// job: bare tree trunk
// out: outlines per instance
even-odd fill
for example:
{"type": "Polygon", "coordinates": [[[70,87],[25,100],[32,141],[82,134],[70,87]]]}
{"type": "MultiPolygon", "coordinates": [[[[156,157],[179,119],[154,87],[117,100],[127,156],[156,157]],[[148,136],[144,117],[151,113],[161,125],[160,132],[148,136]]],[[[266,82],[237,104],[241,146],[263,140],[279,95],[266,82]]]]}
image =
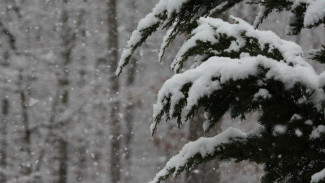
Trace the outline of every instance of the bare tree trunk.
{"type": "MultiPolygon", "coordinates": [[[[68,67],[71,62],[71,54],[73,46],[74,38],[74,34],[70,28],[68,24],[69,18],[69,14],[67,8],[68,0],[63,0],[63,8],[61,20],[62,22],[62,42],[63,40],[62,47],[64,48],[61,54],[62,62],[61,69],[61,74],[58,81],[58,88],[60,96],[59,114],[63,114],[63,113],[69,106],[69,87],[70,83],[69,78],[69,69],[68,67]]],[[[66,126],[63,122],[63,124],[59,126],[59,130],[64,134],[58,138],[58,146],[59,150],[58,154],[59,168],[58,172],[59,176],[57,183],[67,183],[68,177],[68,143],[65,137],[65,131],[66,126]]]]}
{"type": "MultiPolygon", "coordinates": [[[[125,107],[124,108],[124,113],[126,126],[125,141],[124,147],[125,161],[126,166],[125,175],[125,181],[126,183],[131,182],[131,163],[130,159],[132,154],[131,146],[131,142],[133,135],[134,112],[135,106],[135,99],[132,95],[132,91],[129,91],[127,95],[127,103],[125,107]]],[[[130,60],[130,65],[127,69],[126,82],[126,86],[130,87],[131,86],[133,85],[136,77],[136,73],[137,67],[136,61],[137,57],[133,56],[131,62],[130,60]]],[[[137,9],[136,4],[136,0],[130,0],[130,9],[134,11],[130,18],[131,19],[131,23],[129,27],[129,32],[131,33],[134,28],[135,28],[137,19],[136,21],[135,17],[136,15],[135,10],[137,9]]]]}
{"type": "Polygon", "coordinates": [[[125,162],[126,166],[124,167],[126,168],[125,173],[125,181],[126,183],[131,182],[131,160],[130,160],[132,152],[131,149],[131,142],[133,135],[133,131],[134,113],[135,105],[133,101],[131,96],[129,99],[128,97],[128,102],[126,105],[124,110],[125,114],[125,118],[127,130],[125,134],[125,142],[124,146],[125,162]]]}
{"type": "MultiPolygon", "coordinates": [[[[84,138],[78,138],[78,145],[76,150],[77,152],[77,167],[75,174],[77,183],[78,182],[82,182],[86,177],[87,179],[87,170],[86,172],[87,166],[87,157],[86,152],[87,148],[87,144],[84,138]]],[[[85,28],[81,25],[84,23],[84,17],[85,13],[86,13],[84,9],[81,9],[78,16],[77,26],[80,27],[78,33],[80,36],[83,45],[87,43],[86,32],[85,28]]],[[[80,87],[82,87],[86,86],[85,78],[85,70],[82,66],[87,62],[87,58],[86,55],[81,55],[80,60],[81,68],[79,72],[80,78],[78,82],[80,87]]],[[[81,110],[79,117],[80,120],[84,119],[88,115],[84,112],[86,111],[81,110]]],[[[86,0],[84,0],[85,4],[86,0]]]]}
{"type": "Polygon", "coordinates": [[[77,29],[73,31],[69,26],[69,12],[67,8],[68,4],[68,0],[63,0],[62,8],[62,12],[60,21],[61,25],[61,42],[62,40],[61,48],[62,50],[60,54],[61,62],[58,64],[60,69],[57,84],[57,93],[53,100],[52,107],[52,111],[50,115],[49,121],[50,125],[54,125],[49,128],[49,132],[44,141],[43,146],[39,154],[38,161],[35,167],[35,171],[39,171],[41,166],[42,161],[45,155],[45,148],[46,144],[51,143],[51,145],[55,145],[57,150],[58,150],[56,160],[58,164],[57,170],[53,173],[55,178],[54,183],[68,183],[69,157],[69,144],[65,136],[67,127],[66,123],[69,123],[69,120],[61,122],[59,125],[55,125],[56,122],[56,115],[62,115],[69,107],[69,88],[70,84],[69,73],[69,66],[72,60],[71,55],[72,51],[75,46],[76,37],[82,16],[85,11],[81,10],[81,14],[78,18],[77,25],[77,29]],[[56,130],[60,132],[59,135],[53,130],[56,130]]]}
{"type": "Polygon", "coordinates": [[[1,182],[5,183],[7,179],[5,172],[7,167],[7,126],[7,121],[9,110],[9,102],[7,98],[3,98],[2,101],[2,106],[1,115],[2,113],[0,124],[0,131],[1,135],[0,148],[0,169],[1,167],[0,176],[0,182],[1,182]]]}
{"type": "Polygon", "coordinates": [[[84,170],[85,170],[87,165],[86,164],[86,146],[82,144],[78,147],[77,148],[77,160],[78,158],[77,167],[76,176],[77,180],[75,181],[80,182],[81,182],[88,176],[86,175],[84,170]]]}
{"type": "Polygon", "coordinates": [[[119,116],[118,116],[120,109],[120,102],[117,95],[119,91],[119,83],[118,79],[115,75],[115,70],[117,69],[118,59],[118,32],[117,27],[118,29],[117,16],[117,9],[116,0],[107,0],[108,38],[107,36],[108,54],[109,76],[109,95],[112,99],[110,103],[110,110],[109,114],[110,130],[111,140],[110,144],[111,154],[109,167],[110,169],[110,177],[112,183],[116,183],[120,182],[120,170],[121,166],[119,154],[120,150],[120,143],[118,137],[120,135],[120,131],[119,116]]]}
{"type": "MultiPolygon", "coordinates": [[[[42,169],[41,168],[46,151],[47,147],[53,139],[55,135],[53,132],[53,128],[51,127],[50,126],[48,133],[44,139],[44,141],[41,145],[40,147],[40,151],[36,159],[36,162],[34,168],[34,172],[38,172],[42,169]]],[[[59,100],[59,92],[57,91],[52,102],[50,115],[49,118],[49,124],[53,124],[55,121],[55,117],[57,114],[57,107],[59,100]]],[[[42,178],[41,176],[37,176],[36,178],[35,176],[35,183],[43,183],[42,178]]],[[[53,141],[52,144],[54,144],[53,141]]]]}
{"type": "MultiPolygon", "coordinates": [[[[59,81],[58,85],[60,92],[61,101],[60,105],[59,112],[61,115],[64,111],[64,110],[68,108],[69,100],[69,89],[68,91],[69,82],[68,73],[69,71],[67,67],[70,62],[70,58],[71,50],[67,49],[69,50],[64,50],[67,51],[63,53],[63,58],[64,64],[62,68],[63,75],[59,81]]],[[[68,171],[68,143],[65,138],[65,135],[58,137],[58,146],[59,150],[58,154],[59,166],[59,178],[58,183],[67,183],[68,171]]],[[[60,131],[62,131],[64,135],[65,133],[65,129],[66,126],[63,122],[63,124],[59,126],[60,131]]]]}
{"type": "Polygon", "coordinates": [[[59,159],[59,178],[58,183],[67,183],[68,171],[68,144],[66,140],[62,138],[60,138],[58,142],[59,154],[58,153],[59,159]]]}
{"type": "MultiPolygon", "coordinates": [[[[23,175],[26,176],[30,175],[32,173],[31,160],[32,156],[31,151],[31,134],[29,117],[28,110],[28,98],[24,90],[29,90],[24,85],[24,81],[23,72],[20,68],[18,78],[18,88],[19,86],[18,92],[20,100],[21,115],[23,126],[22,144],[20,150],[23,156],[23,158],[20,164],[20,170],[23,175]]],[[[8,42],[12,53],[17,54],[16,38],[4,24],[0,19],[0,29],[8,38],[8,42]]],[[[11,2],[11,6],[7,1],[6,3],[7,7],[12,6],[14,11],[17,15],[19,21],[21,18],[20,9],[15,2],[11,2]]],[[[2,111],[3,117],[7,116],[8,112],[9,104],[6,98],[3,101],[3,107],[2,111]]],[[[2,149],[1,156],[2,157],[1,162],[2,167],[5,167],[7,165],[6,160],[6,154],[5,149],[2,149]]],[[[6,50],[5,55],[6,63],[10,55],[6,50]]],[[[4,131],[6,136],[6,123],[3,129],[4,131]]],[[[5,182],[7,178],[3,177],[3,182],[5,182]]],[[[7,145],[4,140],[2,145],[7,145]]],[[[28,183],[31,181],[26,181],[28,183]]]]}
{"type": "Polygon", "coordinates": [[[23,79],[22,70],[21,70],[18,77],[20,88],[19,92],[22,116],[23,128],[24,128],[22,140],[23,144],[22,145],[22,149],[21,149],[24,156],[24,161],[20,164],[21,168],[22,174],[26,176],[31,174],[31,161],[30,163],[31,157],[31,134],[29,121],[28,108],[28,100],[25,93],[23,85],[24,80],[23,79]]]}

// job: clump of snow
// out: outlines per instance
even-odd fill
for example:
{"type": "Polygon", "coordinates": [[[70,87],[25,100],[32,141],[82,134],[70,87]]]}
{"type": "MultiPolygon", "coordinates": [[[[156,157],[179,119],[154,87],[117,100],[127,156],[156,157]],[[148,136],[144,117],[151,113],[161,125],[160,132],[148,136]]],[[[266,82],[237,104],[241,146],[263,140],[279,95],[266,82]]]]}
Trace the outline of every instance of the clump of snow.
{"type": "Polygon", "coordinates": [[[206,120],[203,124],[203,129],[205,133],[209,128],[211,124],[212,123],[208,120],[206,120]]]}
{"type": "Polygon", "coordinates": [[[303,134],[301,130],[300,129],[296,129],[295,132],[295,133],[297,137],[301,137],[303,134]]]}
{"type": "Polygon", "coordinates": [[[205,119],[209,119],[210,115],[208,112],[204,112],[204,117],[205,119]]]}
{"type": "Polygon", "coordinates": [[[315,139],[320,138],[321,134],[325,133],[325,126],[323,125],[319,125],[318,127],[313,130],[310,136],[310,139],[315,139]]]}
{"type": "Polygon", "coordinates": [[[309,0],[310,5],[307,8],[306,13],[304,19],[304,26],[306,27],[311,26],[315,24],[316,24],[324,19],[325,19],[325,1],[323,0],[309,0]]]}
{"type": "Polygon", "coordinates": [[[254,96],[254,100],[257,100],[259,98],[268,99],[266,98],[271,98],[272,96],[269,92],[269,91],[263,88],[261,88],[254,96]]]}
{"type": "Polygon", "coordinates": [[[313,121],[312,120],[309,120],[305,121],[306,126],[307,125],[311,125],[309,126],[313,125],[313,121]]]}
{"type": "Polygon", "coordinates": [[[281,134],[285,134],[287,131],[287,126],[285,125],[276,125],[274,128],[274,133],[273,131],[274,135],[281,134]]]}
{"type": "Polygon", "coordinates": [[[168,17],[170,17],[171,16],[173,12],[175,12],[179,11],[181,6],[188,1],[190,0],[164,0],[164,4],[165,2],[167,6],[168,17]]]}
{"type": "Polygon", "coordinates": [[[312,175],[311,179],[312,177],[311,183],[316,183],[320,181],[325,179],[325,169],[323,169],[323,170],[313,175],[312,175]]]}
{"type": "Polygon", "coordinates": [[[296,114],[295,114],[291,117],[290,121],[299,120],[303,119],[302,118],[300,115],[296,114]]]}
{"type": "MultiPolygon", "coordinates": [[[[305,6],[306,4],[306,11],[304,14],[304,18],[303,23],[304,27],[311,27],[320,23],[324,21],[325,19],[325,1],[323,0],[295,0],[291,8],[291,12],[292,12],[300,6],[305,6]]],[[[292,27],[297,20],[297,18],[295,14],[291,13],[289,17],[289,25],[287,29],[287,31],[290,35],[292,33],[294,29],[293,28],[295,27],[292,27]]]]}

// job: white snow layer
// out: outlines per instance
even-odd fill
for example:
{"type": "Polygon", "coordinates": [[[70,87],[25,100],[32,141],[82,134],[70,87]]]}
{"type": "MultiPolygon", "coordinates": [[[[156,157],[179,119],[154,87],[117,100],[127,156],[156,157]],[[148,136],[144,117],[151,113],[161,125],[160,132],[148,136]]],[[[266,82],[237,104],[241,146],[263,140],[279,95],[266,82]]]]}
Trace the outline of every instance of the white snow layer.
{"type": "MultiPolygon", "coordinates": [[[[285,84],[286,88],[289,89],[294,86],[294,84],[298,82],[313,90],[318,91],[311,97],[311,101],[314,102],[316,107],[321,106],[321,101],[325,99],[324,91],[320,89],[324,81],[324,77],[318,75],[308,63],[290,66],[286,63],[277,61],[263,56],[258,56],[256,57],[246,57],[239,59],[233,59],[225,57],[212,57],[194,69],[188,70],[181,74],[177,74],[165,82],[158,94],[157,102],[154,106],[154,112],[153,117],[156,118],[162,110],[166,102],[165,98],[171,97],[169,114],[172,115],[176,106],[180,100],[185,98],[185,97],[181,90],[184,85],[188,83],[193,83],[189,90],[187,100],[187,104],[184,111],[188,112],[193,107],[197,104],[198,100],[204,96],[208,96],[215,91],[222,89],[220,85],[230,80],[237,80],[244,79],[257,74],[260,66],[267,68],[266,79],[270,79],[272,78],[280,81],[285,84]],[[212,81],[212,78],[220,78],[221,79],[212,81]]],[[[150,129],[154,129],[153,125],[150,129]]]]}
{"type": "Polygon", "coordinates": [[[324,19],[325,19],[325,0],[307,0],[307,3],[309,3],[309,5],[307,8],[306,13],[304,19],[304,26],[306,27],[311,26],[318,23],[320,21],[324,19]]]}
{"type": "Polygon", "coordinates": [[[287,131],[287,126],[285,125],[276,125],[274,128],[273,134],[275,135],[280,134],[285,134],[287,131]]]}
{"type": "MultiPolygon", "coordinates": [[[[169,116],[171,118],[179,101],[185,98],[181,90],[184,85],[188,83],[192,84],[189,90],[186,105],[183,111],[185,117],[190,110],[197,104],[198,100],[204,96],[208,96],[214,92],[223,88],[220,85],[230,80],[236,80],[243,79],[257,74],[259,65],[269,70],[266,75],[266,79],[275,79],[284,83],[287,89],[293,87],[295,83],[299,82],[315,92],[309,100],[314,103],[317,109],[321,109],[321,103],[325,98],[323,87],[325,83],[325,73],[318,75],[309,63],[305,61],[301,47],[293,42],[282,40],[274,33],[270,31],[262,31],[256,30],[250,25],[244,21],[238,18],[232,17],[238,24],[230,24],[221,20],[207,17],[209,18],[200,18],[198,27],[192,32],[192,36],[184,43],[172,64],[172,68],[176,70],[180,67],[182,59],[186,51],[196,46],[198,40],[203,42],[218,43],[218,34],[225,34],[235,37],[236,41],[230,46],[229,51],[234,51],[239,49],[244,43],[242,36],[244,31],[246,36],[256,38],[261,46],[269,45],[270,49],[278,49],[281,53],[284,59],[280,61],[275,60],[263,56],[251,57],[247,55],[239,59],[233,59],[225,57],[212,57],[200,65],[181,74],[177,74],[165,82],[158,94],[157,102],[154,106],[154,112],[153,117],[155,118],[161,113],[166,101],[165,99],[171,97],[170,103],[169,116]],[[212,78],[220,78],[220,80],[212,80],[212,78]]],[[[257,93],[255,97],[271,97],[268,92],[262,89],[257,93]]],[[[157,124],[151,124],[151,133],[154,130],[157,124]]]]}
{"type": "Polygon", "coordinates": [[[325,133],[325,126],[323,125],[319,125],[318,127],[313,130],[310,136],[310,139],[316,139],[321,137],[322,136],[320,135],[325,133]]]}
{"type": "Polygon", "coordinates": [[[256,38],[258,42],[262,48],[267,45],[270,45],[270,50],[276,48],[280,51],[283,57],[285,62],[293,64],[293,65],[298,64],[306,66],[311,67],[305,60],[303,57],[303,52],[300,46],[293,42],[289,41],[283,40],[277,36],[274,32],[270,31],[262,31],[254,29],[250,24],[241,19],[231,16],[232,19],[238,23],[236,24],[232,24],[225,22],[220,19],[210,18],[211,17],[204,18],[200,18],[198,22],[199,26],[192,31],[192,36],[183,44],[173,62],[171,68],[175,71],[177,71],[181,65],[180,61],[181,62],[186,52],[197,45],[197,41],[206,42],[210,42],[211,44],[218,43],[218,39],[220,34],[224,34],[230,37],[236,38],[235,40],[226,51],[230,53],[233,51],[237,51],[244,46],[245,41],[242,36],[243,32],[246,36],[256,38]]]}
{"type": "MultiPolygon", "coordinates": [[[[325,19],[325,1],[323,0],[295,0],[294,3],[291,8],[291,11],[295,10],[297,7],[302,5],[306,3],[307,7],[306,11],[304,15],[304,19],[303,21],[304,27],[309,27],[319,23],[320,22],[325,19]]],[[[297,19],[296,15],[292,14],[290,14],[289,19],[289,24],[291,24],[297,20],[297,19]]],[[[292,32],[292,28],[293,27],[289,26],[287,31],[290,33],[292,32]]]]}
{"type": "Polygon", "coordinates": [[[122,53],[118,68],[116,71],[116,75],[120,74],[121,70],[122,70],[122,66],[126,64],[126,58],[130,56],[132,54],[132,50],[134,46],[140,42],[142,37],[142,31],[149,27],[150,27],[156,24],[160,24],[164,22],[156,16],[163,14],[166,11],[168,18],[175,12],[179,11],[180,7],[189,0],[160,0],[159,2],[152,11],[152,12],[146,15],[139,23],[136,30],[134,30],[127,44],[127,48],[124,49],[122,53]]]}
{"type": "Polygon", "coordinates": [[[254,99],[257,100],[258,98],[262,98],[266,99],[267,98],[271,98],[272,96],[269,92],[268,90],[262,88],[254,95],[254,99]]]}
{"type": "Polygon", "coordinates": [[[324,179],[325,179],[325,169],[323,169],[323,170],[313,175],[312,178],[311,183],[316,183],[324,179]]]}
{"type": "Polygon", "coordinates": [[[155,177],[150,183],[157,183],[161,177],[168,175],[171,170],[175,169],[175,174],[181,168],[185,166],[189,159],[194,157],[194,155],[199,154],[204,158],[205,157],[214,153],[216,149],[216,147],[221,145],[221,144],[230,142],[230,139],[235,138],[243,138],[247,137],[247,134],[243,132],[238,129],[230,127],[231,128],[229,128],[218,135],[210,138],[202,137],[197,140],[198,141],[190,142],[184,146],[180,152],[169,160],[166,165],[162,170],[157,173],[155,177]]]}

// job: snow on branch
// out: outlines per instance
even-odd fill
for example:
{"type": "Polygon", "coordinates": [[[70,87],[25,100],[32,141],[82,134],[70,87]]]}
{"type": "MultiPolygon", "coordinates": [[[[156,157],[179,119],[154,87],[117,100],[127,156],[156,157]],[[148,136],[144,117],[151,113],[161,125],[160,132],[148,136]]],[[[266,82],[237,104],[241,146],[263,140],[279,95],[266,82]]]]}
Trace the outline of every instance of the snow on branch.
{"type": "Polygon", "coordinates": [[[325,46],[323,45],[321,49],[317,50],[313,50],[311,53],[310,51],[311,59],[317,61],[321,63],[325,63],[325,46]]]}
{"type": "MultiPolygon", "coordinates": [[[[154,116],[155,121],[151,126],[152,135],[156,130],[157,126],[164,116],[167,120],[175,117],[178,121],[179,126],[185,121],[192,116],[194,111],[198,106],[202,106],[201,101],[212,96],[218,96],[218,101],[212,101],[223,106],[214,106],[215,110],[221,110],[220,117],[230,108],[232,102],[240,102],[240,98],[235,96],[242,91],[249,92],[243,99],[247,100],[251,98],[252,102],[246,102],[252,104],[259,101],[253,101],[260,89],[268,86],[269,80],[275,80],[281,82],[284,86],[285,90],[290,90],[298,83],[307,88],[313,94],[311,97],[307,96],[309,102],[314,103],[315,107],[319,107],[324,99],[324,91],[320,89],[324,79],[323,75],[318,75],[311,66],[307,63],[292,65],[262,56],[252,57],[248,56],[240,59],[233,59],[225,57],[212,57],[196,68],[188,70],[181,74],[177,74],[165,82],[158,94],[157,102],[154,106],[154,116]],[[249,83],[256,83],[251,88],[242,89],[248,87],[249,83]]],[[[262,97],[261,100],[268,100],[270,97],[262,97]]],[[[208,104],[211,100],[207,99],[208,104]]]]}
{"type": "Polygon", "coordinates": [[[313,175],[312,178],[311,183],[322,183],[320,182],[325,181],[325,169],[323,169],[323,170],[313,175]]]}
{"type": "Polygon", "coordinates": [[[228,128],[228,129],[214,137],[208,138],[202,137],[196,141],[187,143],[178,154],[173,157],[168,161],[166,165],[161,171],[157,173],[155,177],[150,183],[158,183],[162,181],[167,179],[172,174],[176,176],[186,169],[190,169],[192,167],[209,160],[216,156],[218,152],[218,148],[221,148],[222,145],[236,140],[237,139],[242,139],[247,137],[247,134],[235,128],[228,128]]]}
{"type": "Polygon", "coordinates": [[[256,2],[255,3],[260,5],[260,11],[255,19],[254,23],[254,27],[257,28],[263,21],[267,16],[275,10],[279,12],[283,11],[287,11],[291,12],[288,24],[288,28],[287,32],[294,35],[298,34],[302,28],[310,28],[315,27],[325,22],[325,0],[264,0],[256,2]]]}
{"type": "Polygon", "coordinates": [[[307,27],[315,26],[325,22],[325,1],[323,0],[310,0],[305,2],[309,2],[304,19],[304,26],[307,27]]]}
{"type": "Polygon", "coordinates": [[[292,0],[265,0],[261,1],[253,1],[253,4],[259,4],[260,6],[260,10],[254,22],[254,27],[257,28],[269,14],[275,10],[279,12],[282,11],[290,9],[293,3],[292,0]]]}
{"type": "MultiPolygon", "coordinates": [[[[203,1],[197,0],[160,0],[152,12],[140,21],[136,30],[132,34],[127,44],[127,47],[123,51],[116,74],[119,75],[122,71],[123,67],[127,65],[131,57],[137,48],[143,44],[152,33],[156,32],[159,27],[166,29],[170,29],[164,38],[160,53],[158,58],[161,60],[167,47],[175,38],[178,35],[185,32],[190,32],[197,27],[198,19],[212,15],[214,16],[218,15],[232,7],[238,3],[242,2],[244,0],[218,0],[220,1],[210,0],[203,1]]],[[[325,22],[325,0],[298,0],[294,1],[290,0],[266,0],[262,1],[254,2],[260,5],[260,11],[254,23],[254,29],[274,10],[281,11],[291,11],[292,15],[290,17],[288,31],[289,34],[295,34],[299,33],[301,29],[305,27],[309,28],[317,26],[325,22]]],[[[174,68],[178,68],[177,64],[174,68]]],[[[244,22],[239,20],[237,21],[244,22]]]]}
{"type": "Polygon", "coordinates": [[[195,21],[201,17],[205,17],[211,14],[212,9],[215,13],[219,14],[237,4],[243,0],[221,0],[217,1],[213,0],[207,0],[203,1],[199,0],[160,0],[154,9],[144,18],[140,21],[136,30],[132,34],[127,44],[127,48],[123,50],[119,64],[116,74],[119,75],[122,71],[123,67],[127,65],[132,55],[138,47],[142,45],[151,34],[157,31],[157,30],[161,25],[165,30],[173,26],[173,29],[167,35],[164,40],[163,47],[160,55],[163,56],[163,51],[176,36],[184,32],[190,32],[194,27],[195,29],[197,22],[195,21]],[[215,10],[216,7],[219,7],[218,11],[215,10]]]}
{"type": "Polygon", "coordinates": [[[324,125],[320,125],[316,127],[314,127],[314,128],[310,135],[310,139],[314,140],[315,139],[321,138],[322,134],[325,134],[325,127],[324,125]]]}
{"type": "Polygon", "coordinates": [[[315,27],[321,24],[321,23],[325,23],[325,1],[323,0],[296,0],[292,6],[290,10],[292,14],[290,15],[288,31],[286,31],[290,34],[298,34],[301,30],[303,28],[310,28],[315,27]]]}
{"type": "Polygon", "coordinates": [[[200,18],[198,22],[198,27],[192,31],[191,37],[183,44],[172,64],[171,67],[175,72],[179,72],[183,64],[190,56],[203,55],[202,59],[197,62],[201,62],[212,56],[216,56],[236,58],[240,58],[240,54],[248,54],[251,56],[262,55],[280,61],[282,60],[286,62],[294,65],[298,64],[303,65],[307,64],[302,56],[303,52],[300,46],[293,42],[280,39],[276,34],[270,31],[262,31],[254,29],[250,24],[239,18],[231,17],[237,24],[231,24],[220,19],[209,18],[200,18]]]}

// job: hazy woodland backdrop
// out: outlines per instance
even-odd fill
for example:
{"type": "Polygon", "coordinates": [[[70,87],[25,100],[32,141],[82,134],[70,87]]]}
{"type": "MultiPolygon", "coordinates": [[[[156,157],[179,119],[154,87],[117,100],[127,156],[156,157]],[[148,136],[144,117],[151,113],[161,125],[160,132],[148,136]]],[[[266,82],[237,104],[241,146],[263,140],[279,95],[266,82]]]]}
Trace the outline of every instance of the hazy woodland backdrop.
{"type": "MultiPolygon", "coordinates": [[[[152,121],[152,105],[155,101],[156,93],[166,79],[172,75],[169,65],[177,49],[173,49],[181,44],[182,39],[176,40],[166,54],[164,62],[158,63],[157,54],[164,32],[158,33],[146,43],[136,55],[133,62],[118,79],[114,74],[121,50],[140,19],[151,10],[158,0],[0,0],[0,145],[0,183],[78,183],[118,183],[148,182],[159,168],[189,140],[194,140],[203,133],[200,124],[191,122],[181,132],[171,123],[162,126],[159,133],[152,138],[149,131],[149,126],[152,121]]],[[[183,183],[257,183],[262,171],[260,166],[247,163],[235,164],[214,162],[170,182],[183,183]]],[[[302,33],[300,37],[283,35],[286,20],[280,15],[273,15],[265,21],[261,28],[281,33],[280,37],[297,42],[307,50],[319,47],[324,41],[324,28],[302,33]]],[[[238,16],[252,24],[258,8],[241,4],[219,18],[228,19],[230,15],[238,16]]],[[[255,124],[256,115],[252,114],[246,121],[235,120],[225,117],[216,131],[232,126],[236,126],[244,130],[252,129],[255,124]]],[[[195,121],[204,120],[200,116],[195,121]]],[[[321,67],[313,63],[316,69],[321,67]]]]}

